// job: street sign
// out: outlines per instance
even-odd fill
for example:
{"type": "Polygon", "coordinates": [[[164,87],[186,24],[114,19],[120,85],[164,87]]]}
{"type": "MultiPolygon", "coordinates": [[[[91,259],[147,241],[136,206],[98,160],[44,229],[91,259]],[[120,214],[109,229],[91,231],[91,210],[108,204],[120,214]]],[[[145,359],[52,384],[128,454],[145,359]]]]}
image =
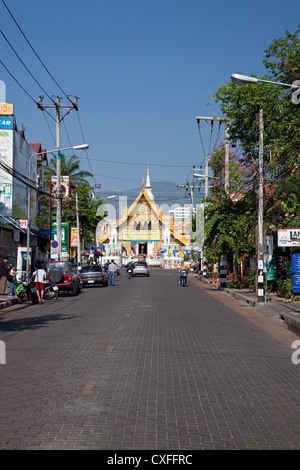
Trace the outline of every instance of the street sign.
{"type": "Polygon", "coordinates": [[[264,236],[264,263],[267,264],[271,262],[273,255],[273,237],[271,236],[264,236]]]}
{"type": "Polygon", "coordinates": [[[300,228],[291,228],[287,229],[284,229],[278,230],[278,246],[286,247],[295,246],[300,246],[300,228]]]}

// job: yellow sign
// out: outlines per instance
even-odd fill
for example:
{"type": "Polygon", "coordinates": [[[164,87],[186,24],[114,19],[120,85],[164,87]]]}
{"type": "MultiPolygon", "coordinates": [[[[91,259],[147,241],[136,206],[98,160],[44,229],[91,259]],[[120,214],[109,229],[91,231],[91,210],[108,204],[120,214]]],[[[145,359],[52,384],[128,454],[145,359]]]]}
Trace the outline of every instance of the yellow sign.
{"type": "Polygon", "coordinates": [[[125,241],[160,241],[160,231],[158,230],[123,230],[122,235],[122,240],[125,241]]]}
{"type": "Polygon", "coordinates": [[[0,103],[0,115],[13,115],[13,103],[0,103]]]}
{"type": "Polygon", "coordinates": [[[75,247],[73,246],[78,246],[77,230],[77,226],[76,228],[71,227],[71,237],[70,246],[75,247]]]}

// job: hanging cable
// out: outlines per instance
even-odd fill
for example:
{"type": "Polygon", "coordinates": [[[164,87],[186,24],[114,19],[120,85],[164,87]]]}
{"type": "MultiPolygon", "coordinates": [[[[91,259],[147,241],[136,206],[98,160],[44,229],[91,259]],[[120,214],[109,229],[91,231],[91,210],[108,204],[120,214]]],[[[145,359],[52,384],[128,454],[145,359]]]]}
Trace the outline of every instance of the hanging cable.
{"type": "Polygon", "coordinates": [[[54,82],[62,92],[69,101],[72,102],[68,96],[61,87],[50,72],[41,59],[29,41],[19,25],[9,9],[4,1],[5,0],[2,0],[2,2],[13,20],[21,33],[26,41],[41,64],[47,72],[54,82]]]}
{"type": "Polygon", "coordinates": [[[6,41],[7,43],[13,51],[14,53],[27,71],[36,83],[48,97],[52,102],[54,102],[52,99],[42,86],[36,79],[23,61],[11,44],[7,38],[4,34],[2,30],[0,28],[0,32],[6,41]]]}

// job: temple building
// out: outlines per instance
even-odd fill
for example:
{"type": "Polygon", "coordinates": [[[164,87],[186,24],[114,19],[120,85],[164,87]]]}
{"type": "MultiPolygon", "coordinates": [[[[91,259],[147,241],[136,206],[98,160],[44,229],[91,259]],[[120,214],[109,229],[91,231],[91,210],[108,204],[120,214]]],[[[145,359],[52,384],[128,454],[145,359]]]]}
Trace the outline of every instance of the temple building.
{"type": "Polygon", "coordinates": [[[128,208],[125,204],[119,211],[120,215],[118,221],[112,214],[99,222],[96,229],[96,245],[102,249],[104,254],[103,261],[114,258],[121,265],[127,264],[129,260],[143,257],[147,260],[149,264],[163,264],[166,260],[178,264],[180,259],[188,248],[190,244],[190,227],[184,231],[176,229],[176,221],[174,224],[174,216],[170,213],[163,214],[162,208],[156,205],[150,182],[149,164],[147,170],[146,185],[143,179],[142,189],[133,203],[128,208]]]}

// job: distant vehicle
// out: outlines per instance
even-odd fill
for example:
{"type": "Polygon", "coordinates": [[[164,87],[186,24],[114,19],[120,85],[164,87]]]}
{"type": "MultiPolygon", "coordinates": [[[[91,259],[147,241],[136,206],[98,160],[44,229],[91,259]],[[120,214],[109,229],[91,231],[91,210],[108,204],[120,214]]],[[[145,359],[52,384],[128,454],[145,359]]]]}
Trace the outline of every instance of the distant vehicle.
{"type": "Polygon", "coordinates": [[[78,274],[77,270],[73,264],[68,261],[51,261],[46,263],[46,270],[48,275],[51,282],[54,282],[59,289],[59,291],[63,291],[74,294],[74,296],[80,294],[82,289],[81,281],[78,274]]]}
{"type": "Polygon", "coordinates": [[[81,271],[79,275],[81,281],[84,287],[85,286],[107,286],[109,277],[107,272],[100,266],[96,265],[93,265],[89,266],[84,266],[81,271]]]}
{"type": "Polygon", "coordinates": [[[133,269],[132,276],[141,275],[145,275],[149,277],[150,275],[150,270],[147,264],[147,262],[142,261],[138,261],[134,263],[133,269]]]}

